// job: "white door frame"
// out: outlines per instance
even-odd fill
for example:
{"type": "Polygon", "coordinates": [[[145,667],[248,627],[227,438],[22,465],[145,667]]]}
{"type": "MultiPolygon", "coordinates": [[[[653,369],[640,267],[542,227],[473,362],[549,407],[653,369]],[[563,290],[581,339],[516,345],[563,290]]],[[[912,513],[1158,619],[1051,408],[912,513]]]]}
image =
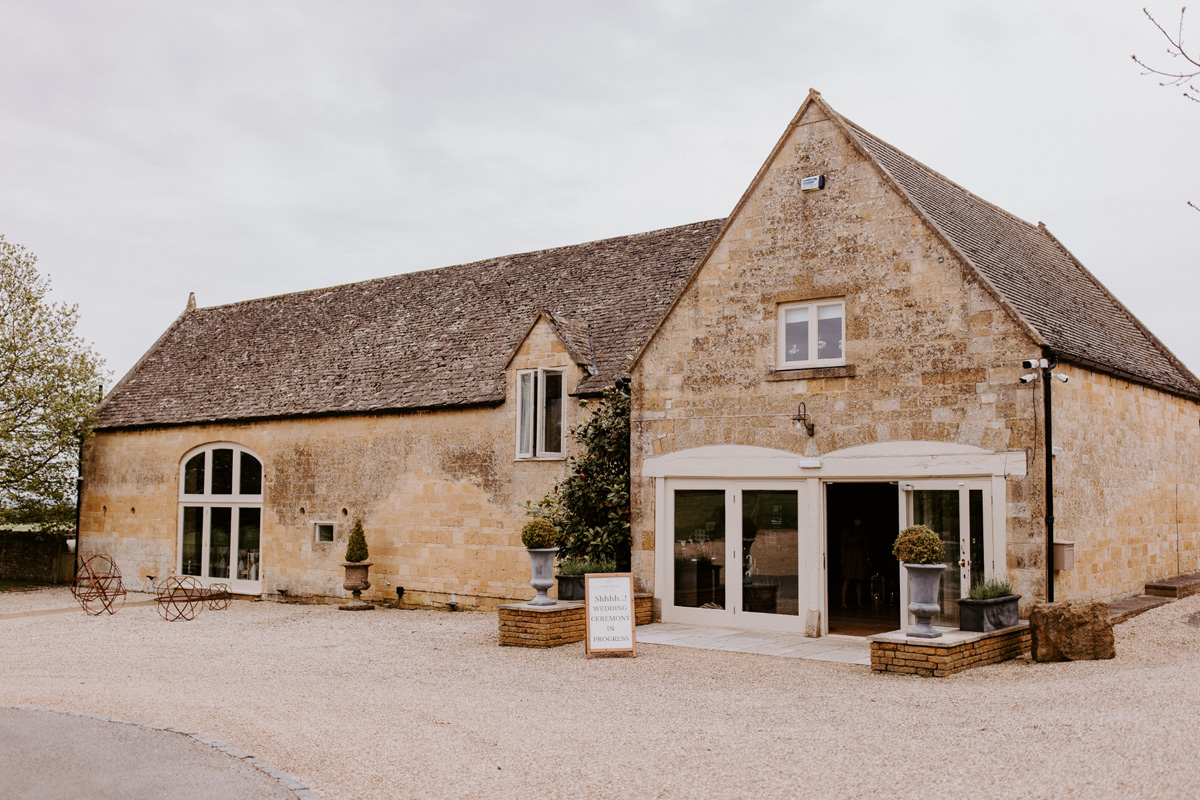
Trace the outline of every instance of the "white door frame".
{"type": "MultiPolygon", "coordinates": [[[[803,527],[804,501],[804,486],[795,480],[732,480],[717,478],[698,479],[672,478],[660,482],[660,508],[664,523],[656,527],[656,551],[671,555],[657,560],[658,585],[662,587],[662,621],[700,625],[794,632],[803,631],[805,622],[802,609],[797,615],[771,614],[745,611],[742,594],[741,566],[744,553],[742,549],[743,495],[745,491],[760,490],[797,492],[797,527],[803,527]],[[719,490],[724,492],[726,538],[723,552],[725,575],[725,607],[721,610],[675,606],[674,529],[675,492],[681,490],[719,490]]],[[[803,585],[804,551],[801,532],[797,531],[797,574],[801,592],[803,585]]]]}
{"type": "MultiPolygon", "coordinates": [[[[960,480],[950,479],[920,479],[899,482],[899,517],[901,529],[913,524],[913,492],[924,490],[957,491],[959,504],[959,529],[960,559],[957,567],[959,571],[960,597],[966,597],[970,587],[970,492],[977,489],[983,491],[983,530],[984,572],[986,578],[1005,574],[996,570],[998,559],[995,550],[993,533],[995,516],[992,512],[993,498],[991,480],[978,478],[964,478],[960,480]]],[[[901,628],[905,630],[915,625],[915,619],[907,612],[908,598],[907,576],[900,574],[901,628]]]]}
{"type": "Polygon", "coordinates": [[[243,509],[258,509],[259,515],[260,553],[262,538],[262,505],[253,503],[211,502],[184,501],[180,503],[176,547],[177,556],[175,573],[184,576],[182,558],[185,508],[202,508],[200,574],[192,576],[205,587],[220,583],[228,585],[232,593],[246,595],[261,595],[263,591],[262,568],[261,556],[258,566],[258,578],[254,580],[242,580],[237,577],[239,544],[240,514],[243,509]],[[229,578],[209,577],[207,573],[210,565],[211,541],[211,515],[213,507],[230,508],[230,541],[228,562],[229,578]]]}
{"type": "MultiPolygon", "coordinates": [[[[710,445],[649,458],[642,461],[642,476],[656,478],[654,586],[661,603],[664,621],[686,621],[675,614],[673,586],[673,490],[677,488],[751,488],[777,486],[798,491],[800,623],[795,628],[803,631],[804,608],[820,608],[822,635],[828,633],[827,540],[824,484],[831,482],[918,482],[933,479],[969,483],[972,488],[987,488],[985,508],[985,574],[990,577],[1006,575],[1006,476],[1023,477],[1027,472],[1025,451],[997,452],[955,443],[900,441],[858,446],[811,458],[777,449],[738,445],[710,445]]],[[[698,621],[693,624],[751,627],[749,617],[774,615],[727,614],[723,621],[698,621]]],[[[902,611],[907,605],[906,581],[901,579],[902,611]]],[[[732,503],[726,502],[727,531],[732,503]]],[[[907,520],[906,508],[899,519],[907,520]]]]}

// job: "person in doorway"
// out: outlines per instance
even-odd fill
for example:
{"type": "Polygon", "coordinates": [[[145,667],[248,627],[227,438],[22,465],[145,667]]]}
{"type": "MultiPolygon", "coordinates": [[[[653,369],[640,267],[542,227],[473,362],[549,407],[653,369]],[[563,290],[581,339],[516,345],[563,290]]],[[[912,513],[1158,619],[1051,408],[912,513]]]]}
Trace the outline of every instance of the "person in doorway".
{"type": "Polygon", "coordinates": [[[870,570],[866,531],[863,527],[861,518],[856,516],[851,526],[843,530],[841,537],[841,550],[843,579],[841,593],[842,608],[849,608],[849,593],[853,585],[857,608],[863,607],[870,574],[870,570]]]}

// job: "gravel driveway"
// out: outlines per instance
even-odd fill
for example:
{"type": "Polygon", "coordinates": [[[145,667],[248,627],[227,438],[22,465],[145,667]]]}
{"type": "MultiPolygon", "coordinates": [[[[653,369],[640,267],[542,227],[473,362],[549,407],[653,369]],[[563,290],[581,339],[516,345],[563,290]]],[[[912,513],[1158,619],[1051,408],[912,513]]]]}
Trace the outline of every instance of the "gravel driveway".
{"type": "MultiPolygon", "coordinates": [[[[638,658],[584,658],[582,644],[542,652],[498,647],[495,614],[381,610],[347,615],[331,607],[236,602],[225,612],[204,612],[193,622],[164,623],[152,607],[128,607],[111,617],[87,618],[82,612],[0,619],[0,704],[45,707],[186,728],[225,742],[307,782],[327,798],[694,797],[1084,798],[1165,796],[1190,797],[1200,792],[1200,731],[1200,595],[1147,613],[1118,627],[1116,660],[1046,665],[1012,661],[942,679],[872,675],[867,667],[655,645],[640,645],[638,658]]],[[[64,589],[0,595],[0,614],[71,605],[64,589]]]]}

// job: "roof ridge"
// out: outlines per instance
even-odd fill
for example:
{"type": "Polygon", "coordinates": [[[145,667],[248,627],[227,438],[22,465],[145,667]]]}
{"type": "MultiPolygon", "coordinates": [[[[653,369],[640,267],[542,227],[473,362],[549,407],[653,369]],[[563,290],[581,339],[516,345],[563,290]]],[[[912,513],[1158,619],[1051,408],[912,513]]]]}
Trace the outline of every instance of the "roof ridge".
{"type": "Polygon", "coordinates": [[[462,263],[419,269],[323,287],[287,292],[211,306],[193,308],[194,311],[205,312],[279,299],[339,290],[354,286],[364,286],[374,283],[392,280],[399,278],[437,272],[444,270],[462,269],[510,259],[525,258],[580,248],[590,247],[609,242],[634,240],[724,221],[723,217],[629,234],[603,238],[554,247],[496,256],[462,263]]]}
{"type": "MultiPolygon", "coordinates": [[[[830,109],[831,116],[840,118],[856,145],[881,172],[922,219],[983,283],[1003,306],[1025,327],[1036,343],[1079,363],[1085,360],[1108,371],[1167,392],[1196,396],[1200,383],[1192,373],[1041,223],[1034,225],[984,199],[830,109]],[[1013,243],[1013,237],[1023,238],[1030,246],[1047,248],[1063,260],[1058,269],[1073,268],[1077,277],[1111,304],[1113,311],[1129,326],[1129,334],[1140,338],[1141,346],[1165,360],[1166,371],[1144,360],[1123,371],[1117,356],[1099,357],[1087,354],[1093,343],[1075,341],[1068,332],[1047,325],[1047,320],[1025,314],[1022,303],[1009,296],[1014,287],[1005,282],[1003,291],[990,271],[999,266],[989,261],[986,253],[975,252],[968,232],[944,228],[937,210],[943,200],[926,193],[946,191],[945,201],[961,206],[982,223],[987,218],[989,208],[997,217],[985,222],[999,239],[992,244],[1013,243]],[[908,184],[914,181],[927,187],[910,191],[908,184]],[[1000,231],[1010,225],[1011,234],[1000,231]],[[893,175],[893,165],[900,171],[893,175]]],[[[1087,320],[1075,319],[1075,323],[1089,324],[1087,320]]]]}
{"type": "MultiPolygon", "coordinates": [[[[905,186],[902,180],[892,172],[860,137],[859,133],[890,149],[899,156],[923,168],[929,169],[881,139],[870,134],[835,111],[821,98],[817,98],[821,106],[848,137],[853,147],[871,164],[878,170],[884,181],[947,248],[971,275],[977,279],[987,292],[1016,322],[1037,347],[1045,346],[1047,342],[1045,335],[1016,306],[946,229],[935,219],[933,215],[905,186]]],[[[945,179],[968,196],[974,198],[972,193],[945,179]]],[[[941,174],[931,171],[936,177],[941,174]]],[[[983,201],[988,206],[993,205],[983,201]]]]}
{"type": "Polygon", "coordinates": [[[1141,322],[1139,318],[1088,269],[1049,229],[1044,223],[1039,222],[1037,230],[1046,237],[1080,270],[1125,314],[1130,321],[1165,358],[1185,377],[1192,381],[1194,390],[1200,390],[1200,379],[1151,331],[1141,322]]]}
{"type": "Polygon", "coordinates": [[[843,116],[842,118],[855,133],[867,136],[892,150],[932,176],[967,195],[974,200],[1011,219],[1033,230],[1037,230],[1038,226],[981,197],[950,178],[888,142],[869,132],[853,121],[843,116]]]}

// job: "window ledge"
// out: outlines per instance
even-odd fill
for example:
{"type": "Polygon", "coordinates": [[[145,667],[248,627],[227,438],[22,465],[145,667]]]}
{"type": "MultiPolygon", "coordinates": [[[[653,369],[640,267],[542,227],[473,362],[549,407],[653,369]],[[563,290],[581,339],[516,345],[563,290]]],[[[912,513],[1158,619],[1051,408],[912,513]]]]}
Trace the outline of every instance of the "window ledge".
{"type": "Polygon", "coordinates": [[[567,457],[564,453],[561,455],[528,457],[530,456],[519,456],[514,459],[514,462],[546,462],[565,461],[567,457]]]}
{"type": "Polygon", "coordinates": [[[811,367],[777,370],[767,374],[766,381],[788,381],[829,378],[855,377],[856,369],[854,365],[841,365],[843,366],[811,367]]]}

